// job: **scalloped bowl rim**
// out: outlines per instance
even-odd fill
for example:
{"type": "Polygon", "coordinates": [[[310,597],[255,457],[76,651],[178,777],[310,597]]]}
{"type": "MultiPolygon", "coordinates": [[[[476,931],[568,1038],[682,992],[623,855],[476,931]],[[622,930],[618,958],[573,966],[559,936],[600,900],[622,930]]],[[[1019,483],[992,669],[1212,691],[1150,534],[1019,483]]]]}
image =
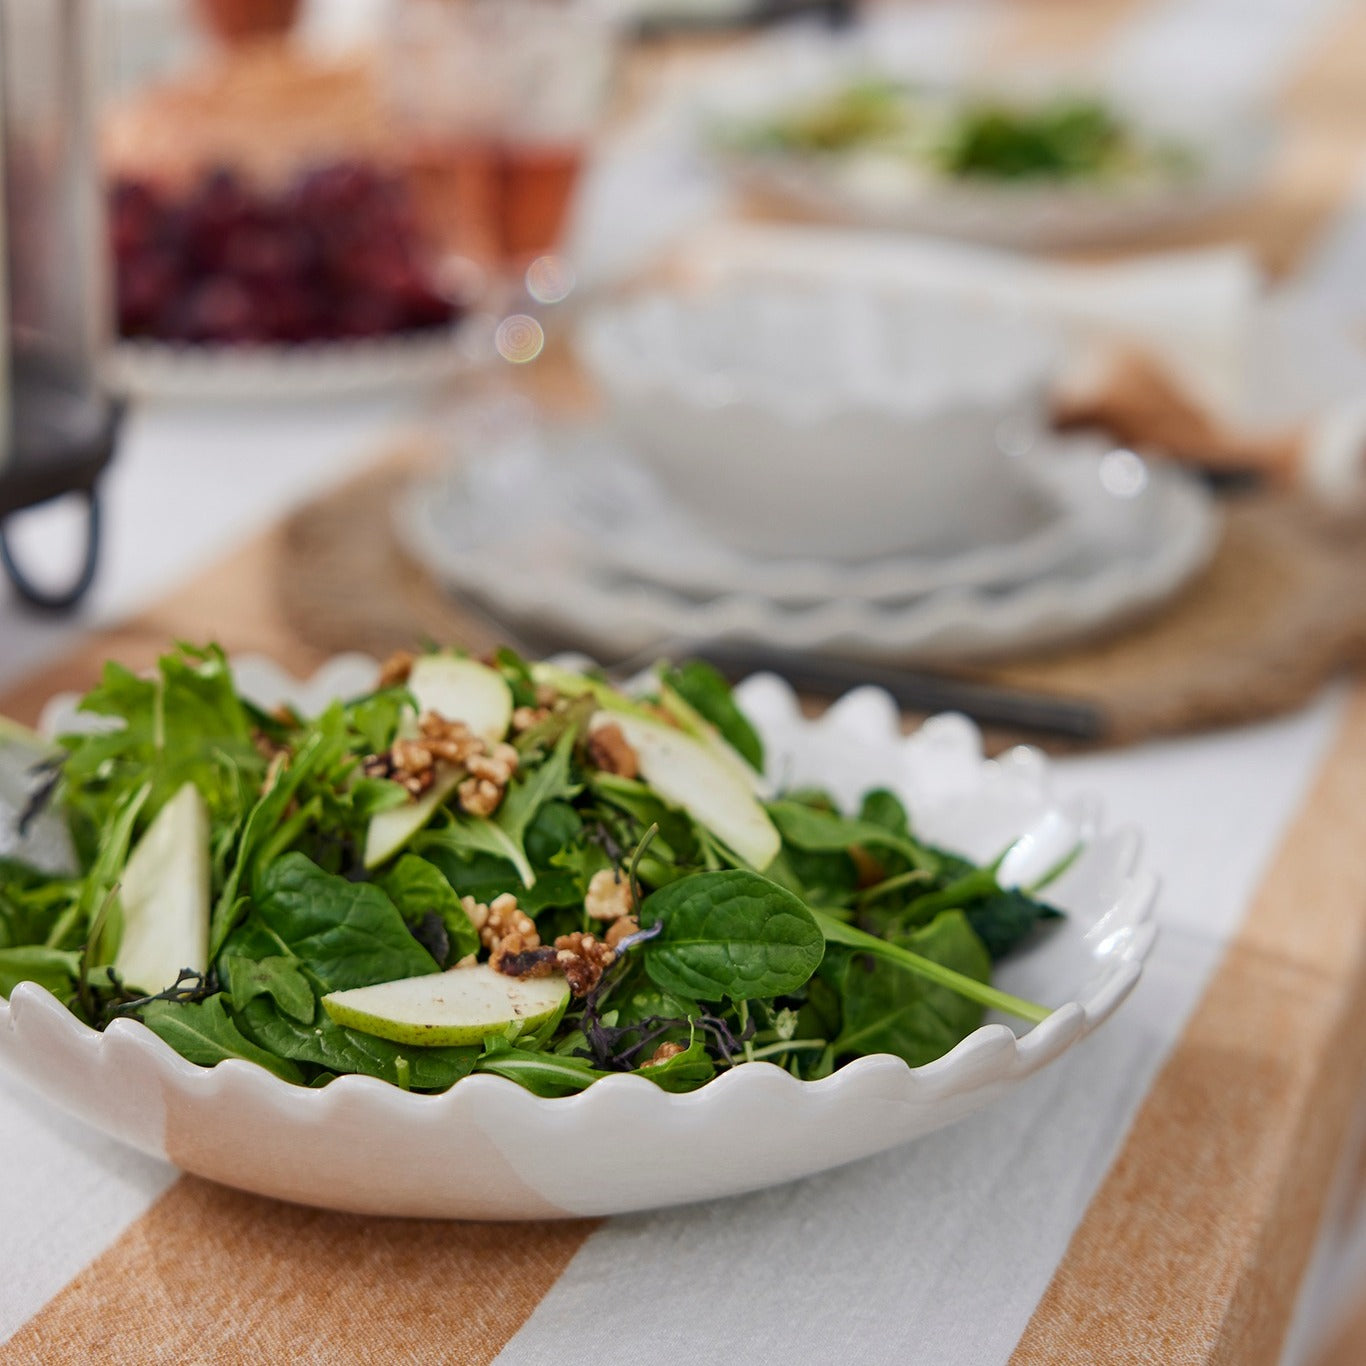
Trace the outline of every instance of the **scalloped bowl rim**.
{"type": "MultiPolygon", "coordinates": [[[[1086,1000],[1064,1001],[1044,1020],[1019,1036],[1002,1023],[982,1024],[941,1058],[914,1068],[895,1055],[885,1053],[862,1055],[820,1081],[801,1081],[774,1064],[761,1060],[726,1069],[700,1088],[685,1093],[668,1092],[639,1075],[627,1074],[601,1079],[581,1091],[565,1097],[540,1097],[505,1077],[472,1073],[443,1092],[405,1092],[380,1079],[356,1074],[342,1074],[324,1088],[310,1089],[291,1084],[253,1063],[231,1058],[211,1068],[190,1062],[139,1021],[116,1019],[102,1033],[83,1023],[44,988],[28,982],[18,983],[8,1002],[0,996],[0,1028],[7,1024],[9,1015],[30,1009],[29,1001],[53,1002],[70,1023],[73,1036],[88,1041],[111,1037],[135,1039],[146,1047],[164,1067],[191,1081],[221,1070],[249,1074],[277,1094],[325,1096],[350,1090],[375,1090],[390,1096],[404,1096],[404,1104],[431,1105],[445,1101],[461,1089],[468,1095],[477,1085],[515,1092],[541,1105],[561,1108],[590,1102],[587,1098],[624,1084],[677,1104],[692,1104],[709,1091],[739,1084],[734,1079],[758,1069],[803,1090],[827,1092],[869,1071],[890,1064],[915,1084],[934,1086],[943,1073],[953,1070],[960,1057],[981,1047],[983,1041],[1011,1039],[1029,1074],[1053,1059],[1074,1040],[1068,1036],[1059,1048],[1054,1035],[1072,1030],[1072,1020],[1080,1015],[1084,1032],[1090,1032],[1113,1013],[1138,980],[1155,934],[1151,909],[1158,885],[1153,875],[1129,873],[1126,889],[1137,887],[1149,909],[1134,922],[1148,931],[1132,938],[1086,1000]]],[[[791,692],[786,683],[771,675],[751,675],[771,680],[791,692]]],[[[343,659],[366,659],[359,655],[333,657],[332,664],[343,659]]]]}

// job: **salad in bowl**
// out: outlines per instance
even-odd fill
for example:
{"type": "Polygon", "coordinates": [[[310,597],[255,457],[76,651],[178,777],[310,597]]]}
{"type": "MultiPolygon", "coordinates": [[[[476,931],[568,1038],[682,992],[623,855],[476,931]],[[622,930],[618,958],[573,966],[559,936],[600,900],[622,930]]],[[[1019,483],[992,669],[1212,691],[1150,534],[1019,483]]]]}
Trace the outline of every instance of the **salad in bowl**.
{"type": "MultiPolygon", "coordinates": [[[[1078,1039],[1128,993],[1150,936],[1151,884],[1131,878],[1132,845],[1101,838],[1034,788],[981,802],[980,834],[1001,842],[993,857],[956,852],[917,828],[892,785],[870,781],[851,806],[847,770],[834,794],[810,785],[787,755],[765,775],[764,741],[723,679],[703,663],[659,667],[627,693],[598,675],[500,652],[481,660],[444,650],[394,657],[365,686],[310,709],[251,700],[220,650],[179,645],[146,677],[111,663],[50,749],[28,763],[24,807],[0,862],[0,1029],[0,1061],[115,1135],[230,1184],[341,1209],[504,1217],[600,1212],[743,1190],[851,1159],[965,1114],[1078,1039]],[[1052,1010],[992,983],[997,963],[1059,940],[1089,992],[1052,1010]],[[643,1147],[611,1192],[566,1191],[558,1164],[608,1131],[643,1147]],[[491,1145],[518,1179],[495,1192],[460,1178],[450,1152],[491,1145]],[[731,1153],[735,1124],[778,1127],[761,1164],[731,1153]],[[1077,927],[1050,903],[1054,883],[1088,904],[1077,927]],[[992,1015],[1035,1026],[1019,1039],[992,1015]],[[873,1104],[877,1122],[860,1128],[859,1105],[873,1104]]],[[[947,717],[937,733],[961,793],[971,727],[947,717]]],[[[827,742],[873,704],[871,694],[812,727],[827,742]]],[[[12,732],[0,747],[12,757],[40,744],[12,732]]]]}

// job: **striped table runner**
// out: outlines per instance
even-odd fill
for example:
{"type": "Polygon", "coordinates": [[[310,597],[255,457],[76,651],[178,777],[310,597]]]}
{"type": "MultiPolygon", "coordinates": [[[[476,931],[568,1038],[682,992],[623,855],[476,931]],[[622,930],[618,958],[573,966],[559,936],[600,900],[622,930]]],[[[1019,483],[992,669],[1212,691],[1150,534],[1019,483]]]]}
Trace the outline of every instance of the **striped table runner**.
{"type": "MultiPolygon", "coordinates": [[[[363,1219],[289,1207],[184,1178],[81,1129],[0,1078],[1,1188],[0,1361],[235,1361],[592,1362],[915,1363],[1276,1362],[1366,1072],[1359,1020],[1366,991],[1366,688],[1344,688],[1301,715],[1262,727],[1061,763],[1060,784],[1104,793],[1111,820],[1144,828],[1149,862],[1164,873],[1163,937],[1136,997],[1099,1034],[1008,1100],[946,1132],[839,1172],[737,1200],[605,1221],[499,1226],[363,1219]]],[[[1098,0],[1080,5],[1041,0],[1029,6],[922,4],[909,14],[931,41],[967,45],[972,63],[1048,54],[1139,70],[1175,50],[1222,87],[1262,93],[1279,102],[1289,129],[1270,188],[1238,228],[1283,272],[1303,261],[1333,222],[1350,235],[1363,148],[1366,7],[1316,0],[1098,0]]],[[[169,636],[216,633],[231,650],[266,649],[301,673],[320,662],[288,635],[272,611],[270,531],[127,626],[101,636],[0,700],[0,710],[30,719],[51,690],[85,684],[104,654],[143,664],[169,636]]],[[[584,1179],[611,1180],[611,1153],[584,1179]]],[[[1361,260],[1340,240],[1333,260],[1361,260]]]]}

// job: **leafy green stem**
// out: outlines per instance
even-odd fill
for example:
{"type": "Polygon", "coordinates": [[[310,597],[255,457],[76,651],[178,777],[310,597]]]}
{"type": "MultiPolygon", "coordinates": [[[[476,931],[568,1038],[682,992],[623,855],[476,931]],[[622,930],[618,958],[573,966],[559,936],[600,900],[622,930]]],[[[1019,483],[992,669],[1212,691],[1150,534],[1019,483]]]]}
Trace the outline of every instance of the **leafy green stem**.
{"type": "Polygon", "coordinates": [[[840,943],[896,964],[985,1007],[995,1009],[1036,1024],[1047,1018],[1052,1012],[1049,1008],[1024,1000],[960,973],[872,934],[840,921],[819,910],[812,910],[828,942],[840,943]]]}

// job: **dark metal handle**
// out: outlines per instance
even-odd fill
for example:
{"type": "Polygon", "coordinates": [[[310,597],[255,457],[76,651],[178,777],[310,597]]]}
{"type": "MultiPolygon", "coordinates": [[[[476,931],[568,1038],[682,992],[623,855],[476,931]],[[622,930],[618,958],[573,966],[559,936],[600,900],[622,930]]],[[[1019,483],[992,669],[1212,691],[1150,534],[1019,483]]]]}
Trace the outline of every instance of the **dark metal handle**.
{"type": "Polygon", "coordinates": [[[80,491],[86,502],[86,532],[84,556],[77,575],[70,585],[62,589],[50,590],[36,585],[17,562],[8,538],[4,523],[0,521],[0,561],[20,598],[28,605],[40,611],[56,613],[71,610],[89,589],[95,576],[99,557],[101,534],[101,510],[97,491],[93,487],[80,491]]]}

